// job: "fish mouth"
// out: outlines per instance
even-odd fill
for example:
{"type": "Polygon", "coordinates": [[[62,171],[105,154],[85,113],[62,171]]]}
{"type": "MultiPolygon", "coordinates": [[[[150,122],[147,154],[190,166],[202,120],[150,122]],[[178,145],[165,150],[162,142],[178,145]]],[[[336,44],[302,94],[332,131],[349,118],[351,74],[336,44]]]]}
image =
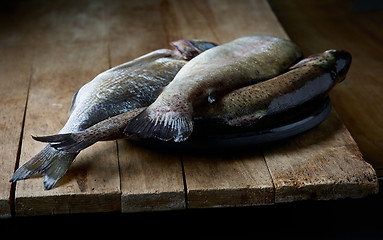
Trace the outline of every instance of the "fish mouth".
{"type": "Polygon", "coordinates": [[[214,43],[201,40],[180,40],[176,41],[170,42],[170,45],[176,48],[176,49],[181,55],[185,60],[190,60],[198,55],[203,52],[216,46],[218,45],[214,43]]]}
{"type": "Polygon", "coordinates": [[[352,56],[348,51],[342,50],[329,50],[324,53],[327,53],[331,55],[335,58],[335,64],[334,69],[338,77],[339,82],[343,81],[344,80],[349,69],[352,61],[352,56]]]}
{"type": "Polygon", "coordinates": [[[289,68],[289,70],[306,66],[311,66],[316,65],[331,70],[336,76],[339,82],[343,81],[348,71],[351,64],[352,58],[351,54],[347,51],[343,50],[336,50],[332,49],[326,51],[322,53],[312,55],[302,60],[296,64],[289,68]]]}

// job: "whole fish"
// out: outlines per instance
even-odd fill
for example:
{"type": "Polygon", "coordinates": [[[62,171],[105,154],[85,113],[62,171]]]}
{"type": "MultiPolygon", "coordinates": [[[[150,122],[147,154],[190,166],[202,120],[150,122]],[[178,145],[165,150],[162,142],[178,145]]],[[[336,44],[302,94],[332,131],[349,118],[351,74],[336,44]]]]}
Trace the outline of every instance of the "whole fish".
{"type": "Polygon", "coordinates": [[[167,141],[172,139],[176,142],[184,141],[189,137],[193,130],[193,109],[202,104],[208,103],[212,103],[219,97],[232,90],[273,77],[285,71],[302,57],[302,53],[298,46],[291,41],[275,37],[267,36],[251,36],[240,38],[204,52],[186,64],[177,74],[172,82],[167,86],[154,103],[132,120],[125,129],[125,133],[129,135],[135,135],[147,138],[156,138],[167,141]]]}
{"type": "MultiPolygon", "coordinates": [[[[248,127],[254,124],[263,117],[273,115],[277,116],[294,108],[306,104],[315,99],[326,96],[331,89],[338,83],[344,80],[351,63],[351,56],[348,52],[341,50],[328,50],[323,53],[311,56],[301,61],[295,65],[287,72],[264,82],[252,85],[235,90],[218,99],[215,103],[203,106],[202,108],[196,109],[194,119],[201,121],[215,121],[221,125],[220,130],[223,126],[232,127],[248,127]]],[[[146,109],[141,108],[112,117],[100,122],[80,132],[67,134],[62,134],[38,138],[35,140],[52,142],[52,146],[61,150],[72,152],[77,152],[82,150],[101,140],[109,140],[128,137],[123,134],[124,128],[129,121],[146,109]]]]}
{"type": "Polygon", "coordinates": [[[304,59],[290,68],[288,72],[263,82],[238,89],[228,94],[213,104],[199,108],[196,114],[200,120],[208,118],[224,125],[245,127],[250,126],[260,119],[266,116],[277,115],[320,97],[326,96],[331,89],[338,83],[344,80],[351,63],[351,54],[343,50],[328,50],[320,54],[313,55],[304,59]]]}
{"type": "MultiPolygon", "coordinates": [[[[154,51],[136,59],[118,66],[112,68],[96,76],[93,80],[81,87],[79,91],[74,94],[69,112],[69,119],[59,133],[71,133],[83,130],[99,122],[108,118],[140,107],[147,106],[155,100],[156,96],[155,91],[165,86],[174,78],[176,74],[187,62],[187,61],[202,52],[216,46],[216,44],[199,40],[181,40],[171,43],[176,50],[162,49],[154,51]]],[[[13,182],[23,179],[41,172],[44,177],[44,189],[51,189],[66,172],[78,153],[70,153],[56,150],[48,144],[43,150],[27,162],[16,171],[10,181],[13,182]]]]}

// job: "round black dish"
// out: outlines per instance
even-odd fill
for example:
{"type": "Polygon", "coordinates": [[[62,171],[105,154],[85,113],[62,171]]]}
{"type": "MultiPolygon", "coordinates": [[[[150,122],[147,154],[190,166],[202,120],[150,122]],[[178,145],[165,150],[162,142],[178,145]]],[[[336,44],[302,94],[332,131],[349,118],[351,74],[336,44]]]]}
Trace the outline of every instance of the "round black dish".
{"type": "Polygon", "coordinates": [[[313,128],[326,119],[330,112],[332,107],[329,97],[317,101],[311,102],[280,114],[263,118],[256,123],[251,127],[244,128],[220,126],[215,123],[195,122],[194,132],[187,141],[178,143],[170,141],[169,142],[153,139],[142,139],[138,138],[128,140],[141,146],[164,150],[171,150],[194,151],[218,149],[224,150],[236,148],[240,148],[267,144],[273,142],[280,141],[303,133],[313,128]]]}

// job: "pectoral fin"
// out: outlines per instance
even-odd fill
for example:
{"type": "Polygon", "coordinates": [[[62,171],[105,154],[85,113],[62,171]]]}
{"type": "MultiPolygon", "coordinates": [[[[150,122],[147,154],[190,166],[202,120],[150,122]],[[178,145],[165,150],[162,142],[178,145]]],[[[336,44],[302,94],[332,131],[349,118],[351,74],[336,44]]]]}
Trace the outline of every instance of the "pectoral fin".
{"type": "Polygon", "coordinates": [[[229,120],[226,122],[229,126],[242,127],[247,127],[252,125],[266,115],[266,111],[264,110],[259,110],[251,114],[245,115],[241,117],[237,117],[229,120]]]}
{"type": "Polygon", "coordinates": [[[193,122],[192,117],[189,113],[169,112],[152,112],[150,107],[144,111],[136,117],[129,122],[127,126],[124,130],[124,134],[128,136],[136,136],[146,138],[154,138],[159,139],[164,141],[168,141],[172,140],[176,142],[181,142],[186,140],[191,134],[193,130],[193,122]]]}
{"type": "Polygon", "coordinates": [[[170,45],[174,46],[182,56],[185,60],[189,60],[195,57],[201,53],[207,50],[216,46],[217,46],[217,44],[200,40],[180,40],[172,42],[171,41],[170,45]]]}

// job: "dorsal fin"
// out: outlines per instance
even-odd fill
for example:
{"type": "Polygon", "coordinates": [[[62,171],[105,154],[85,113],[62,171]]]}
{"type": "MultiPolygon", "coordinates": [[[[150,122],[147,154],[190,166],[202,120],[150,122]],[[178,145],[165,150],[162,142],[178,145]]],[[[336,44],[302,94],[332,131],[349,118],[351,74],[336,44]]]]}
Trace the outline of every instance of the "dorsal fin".
{"type": "Polygon", "coordinates": [[[107,71],[115,71],[120,69],[121,68],[126,68],[136,66],[142,64],[146,62],[151,62],[161,58],[169,57],[173,55],[173,51],[168,49],[159,49],[154,51],[137,58],[128,62],[121,64],[110,69],[107,71]]]}
{"type": "Polygon", "coordinates": [[[76,99],[78,94],[80,90],[80,88],[73,96],[72,98],[71,105],[68,112],[68,116],[70,116],[74,110],[76,106],[76,99]]]}

